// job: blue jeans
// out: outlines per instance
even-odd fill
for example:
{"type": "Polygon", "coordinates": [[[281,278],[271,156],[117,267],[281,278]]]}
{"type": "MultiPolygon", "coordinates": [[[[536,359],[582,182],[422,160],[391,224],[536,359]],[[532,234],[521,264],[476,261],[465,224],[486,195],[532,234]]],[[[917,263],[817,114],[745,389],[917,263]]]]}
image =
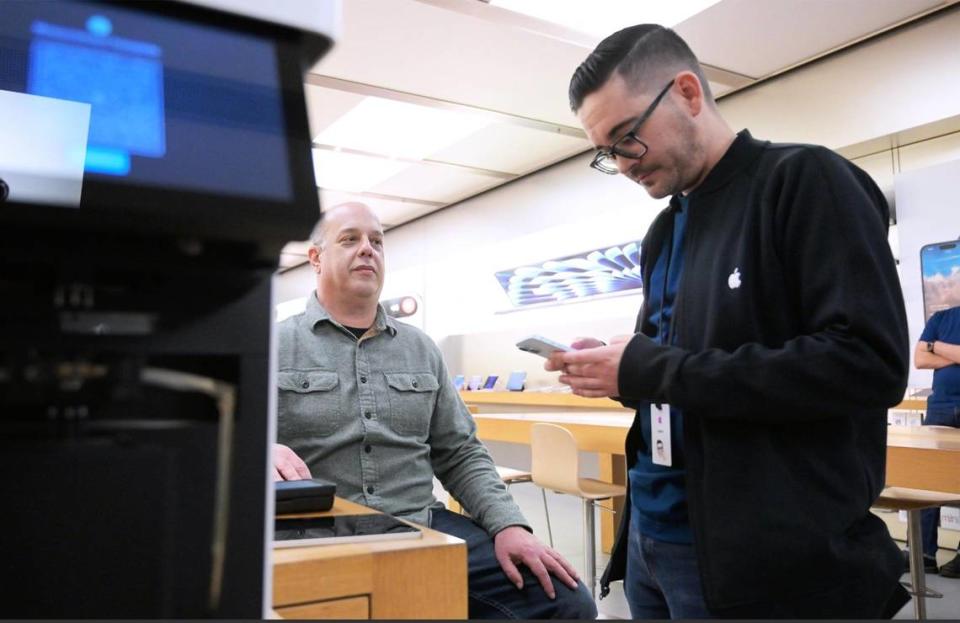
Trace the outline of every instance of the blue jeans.
{"type": "MultiPolygon", "coordinates": [[[[938,528],[940,511],[938,507],[921,510],[921,526],[924,556],[935,557],[938,547],[938,528]]],[[[950,426],[960,428],[960,407],[940,407],[928,410],[923,420],[924,425],[950,426]]]]}
{"type": "Polygon", "coordinates": [[[667,543],[646,537],[641,533],[637,519],[638,515],[633,512],[628,537],[628,554],[624,589],[633,619],[660,619],[677,618],[681,619],[712,618],[704,599],[695,552],[692,545],[667,543]]]}
{"type": "Polygon", "coordinates": [[[432,529],[466,540],[468,551],[468,613],[470,619],[594,619],[597,615],[596,605],[581,581],[575,591],[554,578],[554,588],[557,599],[552,600],[547,596],[536,577],[524,565],[517,566],[523,576],[523,589],[519,590],[509,580],[496,559],[493,540],[488,533],[469,517],[453,513],[445,509],[432,510],[430,525],[432,529]]]}

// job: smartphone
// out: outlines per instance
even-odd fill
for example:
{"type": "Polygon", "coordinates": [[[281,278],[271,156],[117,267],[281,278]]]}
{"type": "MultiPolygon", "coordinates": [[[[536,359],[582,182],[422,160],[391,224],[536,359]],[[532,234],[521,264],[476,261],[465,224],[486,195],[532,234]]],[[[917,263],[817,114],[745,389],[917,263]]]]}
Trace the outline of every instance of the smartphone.
{"type": "Polygon", "coordinates": [[[537,335],[533,335],[520,341],[516,345],[520,350],[541,356],[548,359],[552,353],[558,351],[571,351],[571,347],[537,335]]]}
{"type": "Polygon", "coordinates": [[[488,390],[493,390],[499,377],[496,375],[489,375],[483,385],[483,389],[488,390]]]}
{"type": "Polygon", "coordinates": [[[920,257],[925,323],[935,312],[954,307],[960,306],[960,241],[946,241],[926,245],[921,248],[920,257]]]}
{"type": "Polygon", "coordinates": [[[523,391],[525,386],[525,381],[527,374],[525,371],[515,371],[510,374],[506,384],[506,389],[509,391],[523,391]]]}
{"type": "Polygon", "coordinates": [[[479,389],[481,382],[481,376],[476,375],[471,377],[467,386],[467,389],[473,391],[479,389]]]}
{"type": "Polygon", "coordinates": [[[459,391],[464,388],[465,380],[465,376],[462,374],[457,374],[453,380],[454,388],[459,391]]]}

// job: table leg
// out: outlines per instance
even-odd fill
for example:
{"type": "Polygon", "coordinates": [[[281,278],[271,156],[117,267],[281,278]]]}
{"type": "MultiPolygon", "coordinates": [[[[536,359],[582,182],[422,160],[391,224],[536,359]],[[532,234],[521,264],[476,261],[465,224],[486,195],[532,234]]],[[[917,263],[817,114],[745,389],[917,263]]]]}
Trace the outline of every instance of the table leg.
{"type": "MultiPolygon", "coordinates": [[[[597,503],[607,509],[613,509],[613,513],[606,511],[600,511],[601,537],[601,548],[603,552],[608,554],[612,552],[617,529],[620,520],[624,502],[624,497],[617,497],[597,503]]],[[[626,484],[626,464],[624,455],[615,455],[599,453],[600,480],[617,484],[626,484]]]]}
{"type": "Polygon", "coordinates": [[[920,532],[920,509],[907,511],[907,542],[910,547],[910,582],[913,586],[913,613],[916,620],[921,621],[927,618],[927,603],[926,599],[927,587],[927,579],[923,567],[923,539],[920,532]]]}

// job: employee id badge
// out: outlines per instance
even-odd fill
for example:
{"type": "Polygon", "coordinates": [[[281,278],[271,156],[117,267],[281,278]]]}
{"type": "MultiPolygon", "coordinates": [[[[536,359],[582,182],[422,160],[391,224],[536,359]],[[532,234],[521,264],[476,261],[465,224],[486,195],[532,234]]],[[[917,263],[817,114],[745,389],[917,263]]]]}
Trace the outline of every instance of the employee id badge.
{"type": "Polygon", "coordinates": [[[669,404],[650,404],[651,427],[651,448],[652,462],[659,465],[672,466],[670,411],[669,404]]]}

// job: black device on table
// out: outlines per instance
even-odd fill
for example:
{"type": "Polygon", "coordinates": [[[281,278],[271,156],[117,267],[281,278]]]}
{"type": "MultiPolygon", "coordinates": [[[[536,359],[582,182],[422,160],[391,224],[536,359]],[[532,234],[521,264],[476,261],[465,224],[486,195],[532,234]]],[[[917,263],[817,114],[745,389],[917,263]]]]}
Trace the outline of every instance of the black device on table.
{"type": "Polygon", "coordinates": [[[332,508],[336,489],[335,483],[319,479],[304,479],[302,480],[284,480],[275,482],[275,514],[328,511],[332,508]]]}

